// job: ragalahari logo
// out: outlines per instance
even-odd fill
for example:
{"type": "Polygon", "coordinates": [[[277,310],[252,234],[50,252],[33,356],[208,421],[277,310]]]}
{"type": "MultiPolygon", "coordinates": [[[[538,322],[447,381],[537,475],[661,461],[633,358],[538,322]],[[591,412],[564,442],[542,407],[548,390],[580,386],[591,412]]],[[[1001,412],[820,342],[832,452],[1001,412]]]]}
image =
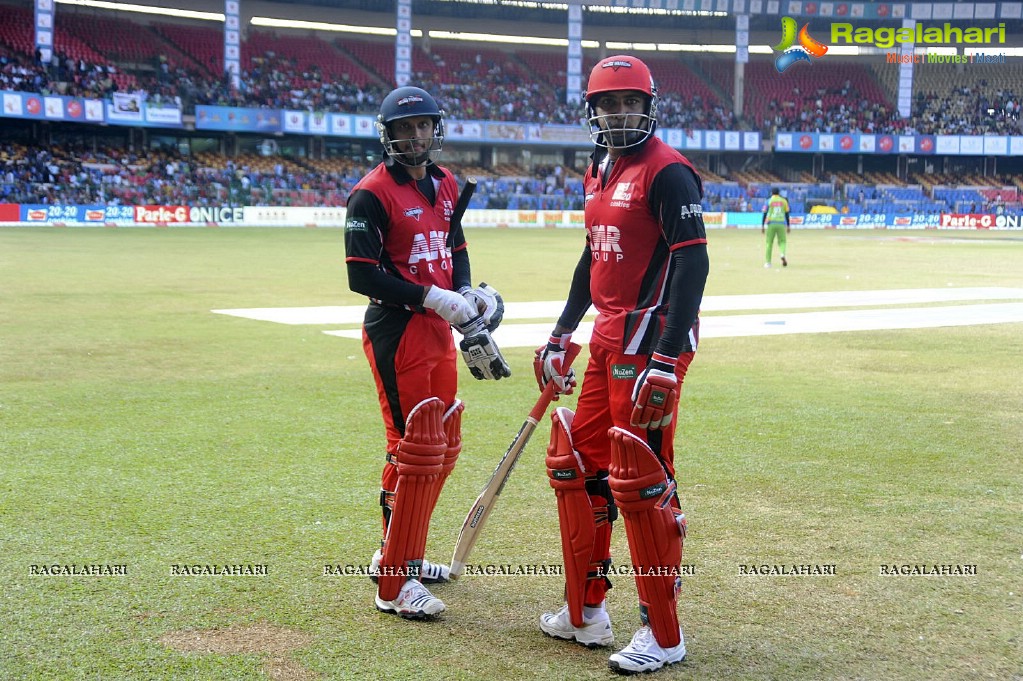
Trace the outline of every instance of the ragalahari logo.
{"type": "Polygon", "coordinates": [[[796,22],[793,18],[786,16],[782,18],[782,28],[783,34],[781,42],[771,48],[775,51],[781,53],[777,58],[775,64],[779,73],[783,73],[791,66],[801,60],[812,64],[812,58],[820,58],[828,52],[828,46],[812,38],[808,31],[808,24],[804,24],[797,37],[796,22]],[[792,47],[798,38],[799,46],[792,47]]]}

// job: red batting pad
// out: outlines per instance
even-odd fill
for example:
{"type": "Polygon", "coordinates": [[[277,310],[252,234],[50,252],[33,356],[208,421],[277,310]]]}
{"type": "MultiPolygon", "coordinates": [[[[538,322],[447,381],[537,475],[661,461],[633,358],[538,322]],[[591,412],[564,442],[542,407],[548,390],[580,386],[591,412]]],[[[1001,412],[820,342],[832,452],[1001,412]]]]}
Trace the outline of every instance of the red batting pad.
{"type": "Polygon", "coordinates": [[[677,579],[681,562],[682,538],[670,501],[676,485],[668,478],[664,468],[647,443],[635,435],[617,426],[607,431],[612,445],[612,460],[609,472],[609,481],[614,499],[624,519],[641,607],[659,645],[666,648],[677,646],[681,640],[677,614],[677,579]]]}
{"type": "Polygon", "coordinates": [[[405,437],[399,442],[397,449],[398,484],[395,491],[393,508],[381,560],[381,573],[378,580],[378,593],[381,599],[388,601],[396,599],[401,587],[409,577],[410,563],[419,567],[424,554],[432,506],[436,498],[435,489],[439,484],[447,448],[447,442],[443,420],[445,404],[435,396],[416,404],[406,419],[405,437]]]}
{"type": "Polygon", "coordinates": [[[550,483],[556,494],[566,580],[566,601],[572,623],[577,627],[583,626],[583,606],[588,571],[596,534],[593,513],[585,484],[585,474],[579,458],[572,445],[570,432],[574,414],[569,408],[556,408],[552,416],[552,433],[547,451],[546,462],[550,483]]]}

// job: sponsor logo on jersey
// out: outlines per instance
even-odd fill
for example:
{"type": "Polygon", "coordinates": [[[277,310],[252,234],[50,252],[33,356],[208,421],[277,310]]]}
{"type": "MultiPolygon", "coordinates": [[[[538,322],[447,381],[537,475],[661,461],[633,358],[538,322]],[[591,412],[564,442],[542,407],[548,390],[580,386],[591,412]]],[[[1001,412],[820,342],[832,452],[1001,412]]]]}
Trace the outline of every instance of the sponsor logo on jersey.
{"type": "Polygon", "coordinates": [[[611,378],[615,380],[634,380],[637,376],[637,369],[636,365],[626,364],[612,364],[611,378]]]}
{"type": "Polygon", "coordinates": [[[702,216],[703,212],[701,204],[691,204],[687,205],[682,205],[680,213],[682,219],[692,218],[702,216]]]}
{"type": "Polygon", "coordinates": [[[368,231],[368,224],[363,218],[348,217],[346,221],[345,226],[345,232],[364,232],[368,231]]]}
{"type": "Polygon", "coordinates": [[[590,236],[590,246],[593,259],[599,261],[621,261],[624,257],[620,244],[621,233],[618,227],[611,225],[594,225],[589,228],[590,236]]]}
{"type": "Polygon", "coordinates": [[[427,233],[418,233],[414,235],[408,258],[409,271],[413,274],[418,274],[421,263],[425,263],[426,271],[432,273],[437,269],[446,270],[450,267],[451,251],[447,246],[448,231],[432,230],[427,233]]]}
{"type": "Polygon", "coordinates": [[[594,194],[592,193],[588,193],[584,195],[584,204],[589,202],[590,200],[594,198],[594,194]]]}
{"type": "Polygon", "coordinates": [[[632,182],[619,182],[616,186],[609,204],[611,207],[615,207],[629,209],[631,206],[631,193],[632,182]]]}
{"type": "Polygon", "coordinates": [[[417,206],[417,207],[407,209],[403,212],[406,217],[410,217],[414,219],[418,222],[420,218],[424,211],[421,207],[417,206]]]}

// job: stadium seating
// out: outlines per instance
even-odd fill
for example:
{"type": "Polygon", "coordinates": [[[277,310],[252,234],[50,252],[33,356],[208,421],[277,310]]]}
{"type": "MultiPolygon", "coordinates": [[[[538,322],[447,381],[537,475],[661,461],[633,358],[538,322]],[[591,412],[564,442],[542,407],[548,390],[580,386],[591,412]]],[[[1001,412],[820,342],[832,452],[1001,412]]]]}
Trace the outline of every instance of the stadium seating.
{"type": "Polygon", "coordinates": [[[223,37],[221,31],[206,26],[161,22],[153,23],[154,30],[182,52],[191,56],[192,61],[205,70],[207,75],[216,78],[223,74],[223,37]]]}
{"type": "Polygon", "coordinates": [[[181,68],[196,69],[201,66],[165,40],[148,26],[106,14],[71,12],[61,12],[58,27],[66,30],[108,60],[131,63],[137,67],[158,69],[163,62],[171,69],[181,68]]]}
{"type": "Polygon", "coordinates": [[[328,42],[314,35],[301,36],[283,35],[262,31],[251,31],[242,47],[242,68],[249,70],[256,68],[260,60],[272,53],[280,62],[289,62],[293,68],[291,86],[298,89],[318,87],[322,83],[346,83],[361,87],[373,82],[372,77],[359,65],[328,42]]]}
{"type": "MultiPolygon", "coordinates": [[[[181,99],[186,115],[199,103],[375,113],[394,76],[394,42],[385,39],[249,29],[242,47],[242,84],[237,90],[223,76],[222,33],[208,24],[174,19],[124,18],[119,14],[64,4],[58,14],[55,45],[58,62],[50,67],[34,63],[33,16],[26,2],[4,4],[0,32],[0,88],[100,97],[112,92],[141,89],[154,99],[181,99]]],[[[798,65],[779,79],[772,58],[755,56],[745,67],[744,116],[737,120],[731,103],[735,65],[727,58],[652,55],[644,56],[660,89],[659,125],[673,128],[756,129],[770,135],[776,130],[1020,134],[1019,113],[1023,65],[1010,63],[955,70],[925,65],[916,69],[912,119],[901,119],[894,106],[896,69],[862,65],[830,56],[812,66],[798,65]]],[[[73,155],[56,145],[43,148],[7,146],[0,157],[0,170],[20,168],[17,182],[4,182],[3,195],[40,201],[181,200],[343,205],[352,186],[368,168],[347,158],[311,159],[241,155],[231,159],[210,152],[183,159],[160,149],[136,153],[128,166],[124,150],[108,148],[96,154],[78,147],[73,155]],[[160,168],[173,161],[188,168],[188,182],[177,184],[160,168]]],[[[973,173],[924,174],[901,178],[893,172],[829,170],[825,179],[802,167],[783,168],[784,158],[769,163],[737,164],[743,170],[703,170],[707,209],[759,210],[771,186],[785,186],[794,210],[822,201],[852,212],[965,211],[1019,210],[1023,180],[1016,176],[996,178],[973,173]]],[[[563,50],[417,39],[412,53],[415,82],[435,92],[452,121],[475,119],[577,124],[583,113],[579,102],[564,102],[566,59],[563,50]]],[[[472,173],[482,181],[474,206],[537,208],[579,207],[582,190],[577,168],[494,166],[447,164],[461,176],[472,173]]],[[[589,49],[583,54],[584,75],[599,56],[589,49]]]]}

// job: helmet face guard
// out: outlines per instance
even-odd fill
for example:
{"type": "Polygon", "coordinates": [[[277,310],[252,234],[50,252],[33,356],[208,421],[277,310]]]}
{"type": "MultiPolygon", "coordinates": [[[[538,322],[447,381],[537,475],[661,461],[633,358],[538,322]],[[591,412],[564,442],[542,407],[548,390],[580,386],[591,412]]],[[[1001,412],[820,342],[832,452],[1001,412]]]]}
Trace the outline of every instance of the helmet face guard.
{"type": "Polygon", "coordinates": [[[585,99],[590,138],[596,146],[608,148],[628,148],[644,143],[656,130],[657,91],[647,66],[635,57],[619,55],[606,58],[596,64],[590,74],[585,99]],[[614,91],[634,91],[642,95],[647,103],[643,112],[618,112],[598,115],[596,107],[600,95],[614,91]]]}
{"type": "Polygon", "coordinates": [[[408,86],[399,88],[391,92],[383,101],[376,125],[385,153],[397,162],[409,167],[425,166],[431,161],[430,152],[441,151],[444,138],[444,113],[430,94],[420,88],[408,86]],[[434,124],[433,134],[431,138],[404,137],[395,138],[393,134],[393,124],[398,120],[418,117],[430,117],[434,124]]]}

